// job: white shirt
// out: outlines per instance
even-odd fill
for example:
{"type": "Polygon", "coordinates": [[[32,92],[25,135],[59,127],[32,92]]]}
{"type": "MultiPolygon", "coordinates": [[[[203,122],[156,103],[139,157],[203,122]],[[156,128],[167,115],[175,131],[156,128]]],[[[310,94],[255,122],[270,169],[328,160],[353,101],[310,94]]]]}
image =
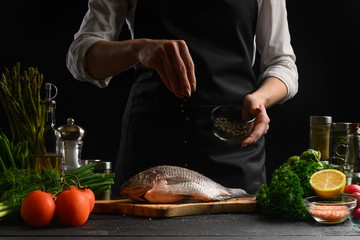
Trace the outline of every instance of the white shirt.
{"type": "MultiPolygon", "coordinates": [[[[290,35],[288,27],[286,4],[284,0],[258,0],[258,16],[256,34],[254,37],[254,46],[253,63],[255,60],[256,46],[261,56],[260,63],[260,79],[264,79],[271,76],[277,77],[284,82],[288,89],[287,96],[281,101],[284,102],[292,97],[298,92],[298,74],[295,62],[296,58],[290,42],[290,35]]],[[[67,67],[76,79],[83,81],[88,81],[99,87],[105,87],[109,84],[111,77],[101,80],[93,78],[86,70],[86,54],[91,45],[101,40],[107,40],[112,41],[117,40],[125,22],[128,26],[133,39],[134,35],[134,19],[137,0],[89,0],[89,8],[84,18],[79,30],[75,35],[75,38],[69,49],[67,56],[67,67]]]]}

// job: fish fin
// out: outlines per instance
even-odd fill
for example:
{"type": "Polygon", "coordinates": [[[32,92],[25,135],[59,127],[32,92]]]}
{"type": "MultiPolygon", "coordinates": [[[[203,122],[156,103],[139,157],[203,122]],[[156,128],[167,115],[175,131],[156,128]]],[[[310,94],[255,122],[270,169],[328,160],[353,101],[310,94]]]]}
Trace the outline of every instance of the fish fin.
{"type": "Polygon", "coordinates": [[[238,188],[229,188],[228,190],[231,196],[231,197],[236,198],[251,198],[256,196],[251,194],[250,194],[245,191],[245,190],[238,188]]]}
{"type": "Polygon", "coordinates": [[[219,195],[215,197],[214,200],[221,201],[233,198],[233,196],[227,195],[219,195]]]}
{"type": "Polygon", "coordinates": [[[144,202],[142,201],[147,201],[144,197],[144,196],[148,190],[149,189],[143,188],[121,188],[120,193],[123,196],[121,197],[127,198],[134,201],[139,201],[144,202]]]}

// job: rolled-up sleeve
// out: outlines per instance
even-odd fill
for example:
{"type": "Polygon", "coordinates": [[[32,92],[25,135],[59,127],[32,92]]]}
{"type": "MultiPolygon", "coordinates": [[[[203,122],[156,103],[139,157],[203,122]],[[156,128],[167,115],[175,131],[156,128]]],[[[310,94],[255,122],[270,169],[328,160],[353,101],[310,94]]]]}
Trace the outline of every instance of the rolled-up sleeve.
{"type": "Polygon", "coordinates": [[[263,0],[259,5],[259,11],[256,38],[256,43],[261,56],[260,63],[260,78],[264,79],[271,76],[276,77],[283,81],[287,88],[287,96],[279,103],[282,103],[295,96],[298,91],[298,71],[295,63],[296,59],[290,40],[291,40],[288,26],[286,5],[285,0],[263,0]]]}
{"type": "Polygon", "coordinates": [[[98,41],[103,40],[113,41],[118,40],[119,35],[125,22],[131,27],[133,20],[131,16],[134,5],[134,1],[128,0],[90,0],[88,4],[88,10],[81,24],[79,31],[75,34],[74,39],[68,50],[66,60],[67,67],[72,74],[74,78],[80,81],[88,81],[101,88],[105,87],[109,84],[111,77],[104,79],[95,79],[86,71],[86,55],[90,47],[98,41]]]}

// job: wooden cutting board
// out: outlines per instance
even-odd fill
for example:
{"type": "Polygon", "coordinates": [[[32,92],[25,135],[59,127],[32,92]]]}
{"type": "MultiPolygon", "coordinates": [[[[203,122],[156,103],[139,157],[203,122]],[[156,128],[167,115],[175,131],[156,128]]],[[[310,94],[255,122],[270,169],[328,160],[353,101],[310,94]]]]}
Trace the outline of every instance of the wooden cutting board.
{"type": "Polygon", "coordinates": [[[95,206],[92,212],[95,213],[108,213],[132,216],[155,217],[170,217],[190,215],[208,214],[225,213],[239,213],[252,212],[256,209],[257,201],[254,196],[253,198],[237,198],[221,201],[212,202],[190,203],[159,204],[134,202],[128,199],[114,200],[98,200],[95,202],[95,206]]]}

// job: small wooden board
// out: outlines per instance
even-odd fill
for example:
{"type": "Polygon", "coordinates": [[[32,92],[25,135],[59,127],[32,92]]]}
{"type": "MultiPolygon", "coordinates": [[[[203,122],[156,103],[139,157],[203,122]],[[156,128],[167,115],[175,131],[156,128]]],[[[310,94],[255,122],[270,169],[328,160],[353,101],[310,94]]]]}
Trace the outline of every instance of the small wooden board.
{"type": "Polygon", "coordinates": [[[133,216],[154,217],[170,217],[190,215],[208,214],[225,213],[241,213],[252,212],[256,209],[257,201],[254,196],[253,198],[237,198],[221,201],[212,202],[190,203],[157,204],[151,203],[138,203],[127,199],[113,200],[98,200],[95,202],[95,206],[92,212],[95,213],[109,213],[133,216]]]}

